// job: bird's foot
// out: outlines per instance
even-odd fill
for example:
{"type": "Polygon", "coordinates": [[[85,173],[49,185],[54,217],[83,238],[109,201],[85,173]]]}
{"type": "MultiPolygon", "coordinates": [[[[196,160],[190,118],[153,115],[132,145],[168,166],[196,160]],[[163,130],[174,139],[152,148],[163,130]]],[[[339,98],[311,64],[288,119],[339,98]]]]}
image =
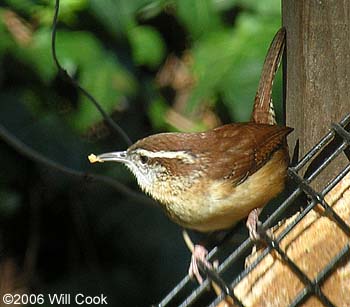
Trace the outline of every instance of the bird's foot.
{"type": "Polygon", "coordinates": [[[191,278],[196,278],[199,284],[203,284],[203,278],[200,273],[198,265],[198,262],[202,262],[201,263],[206,269],[211,270],[215,269],[218,265],[217,261],[214,261],[213,264],[209,262],[206,258],[208,254],[207,250],[204,246],[200,245],[194,245],[194,247],[192,253],[191,261],[188,273],[191,278]]]}
{"type": "Polygon", "coordinates": [[[253,209],[248,216],[247,220],[246,225],[248,229],[250,238],[254,241],[261,241],[264,231],[262,228],[262,224],[259,220],[259,215],[262,209],[260,208],[255,208],[257,209],[253,209]]]}

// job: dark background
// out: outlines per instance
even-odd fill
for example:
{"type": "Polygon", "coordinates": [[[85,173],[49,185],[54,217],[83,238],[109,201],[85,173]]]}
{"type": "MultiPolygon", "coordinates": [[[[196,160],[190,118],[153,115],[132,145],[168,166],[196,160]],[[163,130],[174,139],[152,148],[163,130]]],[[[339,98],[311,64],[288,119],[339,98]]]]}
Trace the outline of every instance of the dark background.
{"type": "MultiPolygon", "coordinates": [[[[109,306],[146,306],[157,302],[186,274],[190,255],[182,239],[180,227],[170,222],[156,204],[146,199],[140,192],[131,174],[121,166],[112,164],[89,165],[87,154],[126,149],[126,143],[118,134],[111,130],[91,103],[68,82],[58,74],[51,55],[51,26],[54,10],[54,1],[8,0],[0,2],[0,272],[0,293],[82,293],[86,295],[107,294],[109,306]],[[85,175],[86,172],[104,175],[127,188],[127,192],[85,175]],[[70,174],[71,169],[81,172],[78,176],[70,174]],[[59,163],[58,167],[48,167],[51,162],[59,163]]],[[[92,0],[62,0],[57,35],[57,53],[60,63],[87,90],[96,97],[102,106],[125,131],[133,141],[150,134],[163,131],[200,131],[233,121],[248,121],[265,54],[274,34],[280,26],[280,9],[278,0],[251,1],[225,0],[132,1],[92,0]]],[[[279,116],[281,99],[280,80],[278,76],[274,93],[276,107],[279,116]]]]}

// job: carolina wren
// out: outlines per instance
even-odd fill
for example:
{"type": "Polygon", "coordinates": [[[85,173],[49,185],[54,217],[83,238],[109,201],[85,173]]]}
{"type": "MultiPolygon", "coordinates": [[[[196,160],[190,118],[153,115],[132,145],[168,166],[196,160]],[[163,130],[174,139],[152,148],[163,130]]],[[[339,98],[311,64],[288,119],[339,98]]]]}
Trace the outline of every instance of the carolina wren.
{"type": "Polygon", "coordinates": [[[206,232],[228,228],[249,214],[252,209],[262,207],[283,189],[285,173],[288,162],[288,156],[284,144],[285,137],[291,130],[290,128],[264,124],[248,123],[226,125],[203,133],[163,133],[149,136],[137,142],[125,151],[107,153],[97,156],[97,160],[120,162],[126,165],[135,176],[141,189],[161,203],[171,219],[184,227],[206,232]]]}
{"type": "Polygon", "coordinates": [[[228,124],[202,133],[162,133],[149,136],[136,142],[125,151],[105,153],[97,156],[90,156],[91,162],[99,162],[110,161],[123,163],[134,174],[141,189],[161,203],[169,217],[174,221],[184,227],[204,232],[226,229],[231,227],[237,222],[247,216],[253,210],[262,207],[283,190],[286,172],[289,161],[286,137],[293,129],[276,125],[274,112],[271,100],[271,92],[273,80],[283,51],[285,38],[285,30],[281,29],[276,35],[266,57],[254,105],[251,122],[228,124]]]}

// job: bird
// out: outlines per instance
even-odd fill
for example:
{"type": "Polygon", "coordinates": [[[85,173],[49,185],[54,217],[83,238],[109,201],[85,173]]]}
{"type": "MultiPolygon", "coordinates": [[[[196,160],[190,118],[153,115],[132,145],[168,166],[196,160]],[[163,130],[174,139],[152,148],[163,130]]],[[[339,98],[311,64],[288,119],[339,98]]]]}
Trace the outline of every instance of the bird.
{"type": "MultiPolygon", "coordinates": [[[[117,162],[125,165],[136,178],[138,184],[143,191],[159,202],[171,220],[185,228],[207,233],[231,228],[239,221],[247,217],[247,225],[251,238],[259,238],[259,214],[263,207],[284,189],[289,159],[286,137],[293,129],[289,127],[277,125],[271,96],[274,78],[279,66],[285,45],[286,30],[282,28],[276,33],[266,56],[254,102],[251,118],[249,122],[228,124],[203,132],[170,132],[154,134],[137,141],[124,151],[109,152],[97,155],[91,154],[89,158],[90,162],[117,162]]],[[[206,260],[207,250],[198,243],[194,248],[189,273],[201,283],[203,281],[198,269],[197,260],[212,268],[211,264],[206,260]]]]}

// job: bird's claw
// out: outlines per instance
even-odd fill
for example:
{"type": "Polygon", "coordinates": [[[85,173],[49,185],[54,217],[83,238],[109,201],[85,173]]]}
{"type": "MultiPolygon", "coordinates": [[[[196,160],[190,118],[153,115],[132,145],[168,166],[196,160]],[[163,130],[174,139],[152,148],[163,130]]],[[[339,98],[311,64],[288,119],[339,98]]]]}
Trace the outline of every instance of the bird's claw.
{"type": "Polygon", "coordinates": [[[208,270],[212,270],[216,268],[218,266],[218,262],[214,260],[213,264],[209,262],[206,258],[208,254],[207,250],[204,246],[200,245],[194,245],[193,251],[192,254],[191,261],[188,273],[191,278],[196,278],[199,284],[203,284],[203,278],[200,273],[198,265],[198,262],[201,262],[208,270]]]}
{"type": "Polygon", "coordinates": [[[262,236],[264,232],[263,227],[262,229],[262,224],[259,220],[259,215],[261,211],[261,209],[259,208],[255,208],[257,209],[252,210],[248,216],[247,220],[246,225],[249,231],[249,235],[252,240],[256,242],[261,240],[262,236]]]}

